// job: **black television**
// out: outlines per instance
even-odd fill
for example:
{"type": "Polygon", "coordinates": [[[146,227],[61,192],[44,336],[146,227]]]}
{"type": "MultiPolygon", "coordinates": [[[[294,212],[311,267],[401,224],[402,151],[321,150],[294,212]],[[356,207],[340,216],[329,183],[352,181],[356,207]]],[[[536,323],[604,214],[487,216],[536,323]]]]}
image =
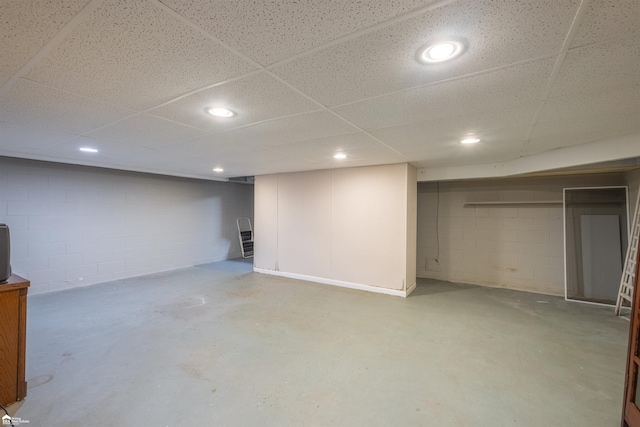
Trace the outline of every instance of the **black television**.
{"type": "Polygon", "coordinates": [[[11,275],[10,256],[10,238],[9,227],[5,224],[0,224],[0,283],[4,283],[9,279],[11,275]]]}

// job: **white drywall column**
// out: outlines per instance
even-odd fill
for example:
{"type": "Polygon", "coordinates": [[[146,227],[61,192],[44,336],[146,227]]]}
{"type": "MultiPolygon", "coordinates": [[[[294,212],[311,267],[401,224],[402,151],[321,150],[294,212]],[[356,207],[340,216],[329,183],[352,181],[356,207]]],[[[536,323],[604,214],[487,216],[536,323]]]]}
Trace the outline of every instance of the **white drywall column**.
{"type": "Polygon", "coordinates": [[[328,170],[260,176],[256,178],[255,197],[255,271],[274,274],[353,288],[404,296],[413,289],[415,282],[416,186],[416,169],[407,164],[328,170]]]}

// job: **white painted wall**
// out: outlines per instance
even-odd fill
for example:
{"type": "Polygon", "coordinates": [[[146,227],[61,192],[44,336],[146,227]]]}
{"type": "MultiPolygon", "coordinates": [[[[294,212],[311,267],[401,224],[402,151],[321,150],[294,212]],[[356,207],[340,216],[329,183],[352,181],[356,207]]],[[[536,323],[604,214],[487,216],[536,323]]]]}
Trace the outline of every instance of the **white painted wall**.
{"type": "Polygon", "coordinates": [[[233,258],[241,256],[237,237],[236,218],[243,216],[253,217],[253,188],[249,185],[215,182],[7,158],[0,157],[0,223],[7,223],[10,228],[12,245],[11,261],[13,272],[31,280],[31,294],[58,290],[233,258]]]}
{"type": "Polygon", "coordinates": [[[601,175],[456,181],[418,183],[418,219],[417,276],[444,280],[507,288],[556,295],[564,295],[564,255],[562,205],[519,205],[465,206],[465,203],[479,201],[497,201],[562,200],[564,187],[579,187],[625,185],[623,174],[601,175]]]}
{"type": "Polygon", "coordinates": [[[260,176],[256,178],[255,195],[256,232],[255,237],[255,271],[275,273],[335,284],[378,288],[396,291],[400,294],[415,284],[415,245],[409,236],[415,236],[416,177],[414,168],[406,163],[373,167],[351,168],[260,176]]]}

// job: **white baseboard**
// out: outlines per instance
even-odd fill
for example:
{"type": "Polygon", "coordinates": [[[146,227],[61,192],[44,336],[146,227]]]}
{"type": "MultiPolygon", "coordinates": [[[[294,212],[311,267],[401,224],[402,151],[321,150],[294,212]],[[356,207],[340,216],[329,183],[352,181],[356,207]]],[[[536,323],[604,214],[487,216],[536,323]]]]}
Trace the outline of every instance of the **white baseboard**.
{"type": "Polygon", "coordinates": [[[360,290],[377,293],[395,296],[406,297],[415,289],[416,283],[411,286],[408,291],[388,289],[369,285],[342,281],[318,277],[286,272],[265,269],[254,267],[254,272],[271,275],[284,277],[301,280],[325,284],[352,289],[360,290]]]}
{"type": "Polygon", "coordinates": [[[415,282],[407,289],[405,297],[409,296],[416,288],[417,284],[417,282],[415,282]]]}

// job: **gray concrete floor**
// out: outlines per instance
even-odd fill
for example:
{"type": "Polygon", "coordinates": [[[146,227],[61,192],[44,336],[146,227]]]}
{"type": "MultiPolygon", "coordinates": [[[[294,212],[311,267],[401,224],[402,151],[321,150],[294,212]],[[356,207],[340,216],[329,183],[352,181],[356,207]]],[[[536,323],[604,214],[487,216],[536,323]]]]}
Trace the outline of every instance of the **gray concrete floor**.
{"type": "Polygon", "coordinates": [[[562,298],[421,279],[415,293],[404,299],[251,273],[251,264],[236,260],[112,282],[29,298],[27,366],[28,397],[16,415],[29,421],[31,426],[409,426],[619,426],[623,388],[628,322],[615,317],[611,308],[565,302],[562,298]]]}

